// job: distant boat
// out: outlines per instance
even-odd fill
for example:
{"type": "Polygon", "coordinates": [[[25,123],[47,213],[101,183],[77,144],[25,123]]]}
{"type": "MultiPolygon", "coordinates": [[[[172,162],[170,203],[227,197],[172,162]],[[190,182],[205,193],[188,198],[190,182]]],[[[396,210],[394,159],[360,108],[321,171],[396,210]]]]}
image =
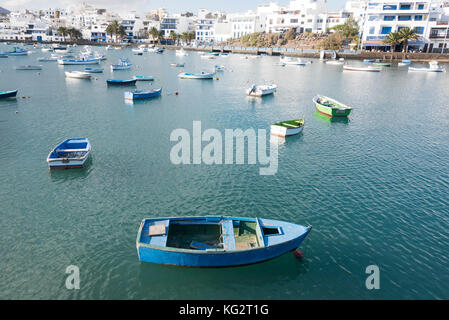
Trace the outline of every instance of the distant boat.
{"type": "Polygon", "coordinates": [[[137,80],[137,79],[124,80],[108,79],[106,81],[108,85],[135,85],[137,80]]]}
{"type": "Polygon", "coordinates": [[[437,61],[430,61],[429,64],[429,68],[423,68],[409,67],[408,70],[410,72],[443,72],[446,70],[440,66],[439,65],[437,61]]]}
{"type": "Polygon", "coordinates": [[[171,63],[170,65],[174,67],[184,67],[185,64],[183,63],[171,63]]]}
{"type": "Polygon", "coordinates": [[[399,68],[400,67],[403,66],[409,66],[411,64],[411,60],[405,59],[402,60],[402,61],[398,63],[399,68]]]}
{"type": "Polygon", "coordinates": [[[316,110],[321,113],[331,117],[347,117],[351,112],[352,108],[341,103],[335,100],[325,96],[318,95],[313,98],[313,102],[315,103],[316,110]]]}
{"type": "Polygon", "coordinates": [[[116,70],[123,70],[130,69],[132,65],[127,58],[121,58],[118,64],[111,64],[111,68],[113,71],[116,70]]]}
{"type": "Polygon", "coordinates": [[[377,62],[377,61],[372,64],[378,66],[390,67],[391,65],[391,63],[385,62],[379,62],[381,61],[377,62]]]}
{"type": "Polygon", "coordinates": [[[103,73],[104,69],[102,68],[94,68],[86,67],[84,70],[84,72],[89,73],[103,73]]]}
{"type": "Polygon", "coordinates": [[[215,73],[211,73],[201,72],[203,73],[196,74],[186,73],[182,73],[178,74],[178,77],[182,79],[213,79],[215,73]]]}
{"type": "Polygon", "coordinates": [[[8,54],[3,52],[0,52],[0,58],[8,58],[8,54]]]}
{"type": "Polygon", "coordinates": [[[47,161],[49,169],[60,169],[81,168],[84,166],[89,156],[91,149],[90,143],[87,138],[78,138],[76,139],[68,139],[64,141],[55,147],[50,153],[47,158],[47,161]]]}
{"type": "Polygon", "coordinates": [[[71,72],[65,72],[65,76],[68,78],[86,79],[91,79],[92,75],[86,72],[77,71],[73,71],[71,72]]]}
{"type": "Polygon", "coordinates": [[[372,63],[376,60],[372,59],[364,59],[363,62],[366,63],[372,63]]]}
{"type": "Polygon", "coordinates": [[[154,81],[154,77],[152,76],[135,76],[135,79],[138,81],[154,81]]]}
{"type": "Polygon", "coordinates": [[[7,52],[4,53],[8,55],[10,56],[13,56],[28,55],[29,52],[26,50],[21,49],[17,47],[15,47],[14,46],[13,51],[7,52]]]}
{"type": "Polygon", "coordinates": [[[305,61],[300,58],[295,58],[282,56],[280,59],[280,63],[283,63],[287,65],[301,65],[303,66],[307,64],[307,61],[305,61]]]}
{"type": "Polygon", "coordinates": [[[357,71],[374,72],[379,72],[383,69],[380,67],[369,66],[367,67],[359,67],[347,65],[344,65],[343,68],[344,70],[353,71],[357,71]]]}
{"type": "Polygon", "coordinates": [[[344,58],[340,58],[339,60],[329,60],[325,62],[326,64],[335,65],[343,65],[344,63],[344,58]]]}
{"type": "Polygon", "coordinates": [[[276,93],[277,86],[274,84],[268,84],[264,85],[252,85],[246,92],[248,96],[252,96],[261,97],[266,95],[273,94],[275,91],[276,93]]]}
{"type": "Polygon", "coordinates": [[[225,66],[223,66],[215,65],[215,71],[224,71],[225,70],[225,66]]]}
{"type": "Polygon", "coordinates": [[[69,59],[61,58],[63,59],[58,59],[58,64],[61,65],[82,65],[99,64],[100,60],[101,59],[93,58],[87,58],[73,59],[69,59]]]}
{"type": "Polygon", "coordinates": [[[114,48],[110,45],[109,44],[106,48],[106,50],[111,50],[114,48]]]}
{"type": "Polygon", "coordinates": [[[310,226],[305,226],[277,220],[257,218],[245,218],[218,216],[201,216],[199,217],[177,217],[144,219],[141,223],[137,234],[136,245],[139,260],[144,262],[191,267],[227,267],[251,264],[265,261],[295,250],[303,241],[311,230],[310,226]]]}
{"type": "Polygon", "coordinates": [[[274,123],[270,128],[270,133],[273,135],[281,136],[282,137],[299,134],[303,129],[304,127],[304,118],[300,119],[292,120],[277,122],[279,123],[274,123]]]}
{"type": "Polygon", "coordinates": [[[215,55],[208,53],[204,53],[206,54],[202,54],[200,57],[200,58],[205,59],[216,59],[216,55],[215,55]]]}
{"type": "Polygon", "coordinates": [[[160,89],[142,90],[135,90],[127,92],[124,93],[124,98],[128,100],[145,99],[152,98],[157,96],[161,96],[162,88],[158,88],[160,89]]]}
{"type": "Polygon", "coordinates": [[[41,62],[46,62],[57,61],[58,59],[58,57],[54,56],[50,56],[52,57],[46,57],[38,58],[38,61],[41,62]]]}
{"type": "Polygon", "coordinates": [[[40,50],[43,52],[49,52],[53,51],[53,49],[48,47],[44,47],[40,50]]]}
{"type": "Polygon", "coordinates": [[[0,91],[0,99],[11,98],[16,97],[18,90],[12,90],[8,91],[0,91]]]}
{"type": "Polygon", "coordinates": [[[186,56],[188,55],[185,51],[184,49],[179,49],[181,50],[176,50],[176,56],[186,56]]]}
{"type": "Polygon", "coordinates": [[[42,70],[42,66],[40,65],[25,65],[23,66],[18,66],[14,68],[17,70],[42,70]]]}
{"type": "Polygon", "coordinates": [[[163,48],[155,48],[154,51],[154,53],[161,54],[165,51],[164,50],[163,48]]]}

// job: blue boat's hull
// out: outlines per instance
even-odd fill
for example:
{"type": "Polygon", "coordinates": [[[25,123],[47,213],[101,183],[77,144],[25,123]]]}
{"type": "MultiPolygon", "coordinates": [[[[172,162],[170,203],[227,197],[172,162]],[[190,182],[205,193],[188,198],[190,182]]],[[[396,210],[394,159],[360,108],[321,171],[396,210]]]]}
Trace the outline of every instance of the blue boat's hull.
{"type": "Polygon", "coordinates": [[[225,251],[221,252],[205,253],[207,252],[190,253],[180,252],[168,249],[162,250],[141,246],[138,247],[139,260],[143,262],[190,267],[232,267],[257,263],[263,262],[277,257],[291,251],[295,250],[304,240],[308,233],[302,234],[302,236],[288,242],[282,243],[275,246],[261,248],[249,250],[236,251],[229,253],[225,251]]]}
{"type": "Polygon", "coordinates": [[[107,84],[110,85],[135,85],[137,80],[135,79],[133,80],[107,80],[107,84]]]}
{"type": "Polygon", "coordinates": [[[150,92],[125,92],[124,95],[125,99],[131,100],[142,99],[146,99],[156,97],[161,95],[161,93],[162,89],[161,89],[150,92]]]}
{"type": "Polygon", "coordinates": [[[0,92],[0,99],[7,98],[9,98],[16,97],[18,90],[14,90],[12,91],[0,92]]]}

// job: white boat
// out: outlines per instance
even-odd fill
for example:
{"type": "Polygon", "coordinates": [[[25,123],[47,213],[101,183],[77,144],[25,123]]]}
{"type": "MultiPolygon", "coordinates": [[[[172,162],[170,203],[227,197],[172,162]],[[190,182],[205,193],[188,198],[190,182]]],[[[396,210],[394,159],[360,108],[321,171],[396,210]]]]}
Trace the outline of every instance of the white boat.
{"type": "Polygon", "coordinates": [[[284,56],[280,58],[280,62],[285,64],[286,65],[305,65],[308,63],[300,58],[284,57],[286,56],[284,56]]]}
{"type": "Polygon", "coordinates": [[[38,58],[38,61],[42,62],[57,61],[58,59],[58,57],[54,56],[49,56],[51,57],[46,57],[38,58]]]}
{"type": "Polygon", "coordinates": [[[353,71],[358,71],[375,72],[379,72],[383,69],[380,67],[371,66],[365,67],[361,67],[346,65],[344,65],[343,68],[344,70],[353,71]]]}
{"type": "Polygon", "coordinates": [[[257,85],[253,84],[249,90],[248,88],[246,92],[248,96],[252,96],[261,97],[267,95],[272,94],[275,92],[276,92],[277,87],[275,84],[257,85]]]}
{"type": "Polygon", "coordinates": [[[109,44],[106,48],[106,50],[111,50],[114,48],[110,45],[109,44]]]}
{"type": "Polygon", "coordinates": [[[133,48],[132,51],[134,53],[142,53],[142,55],[145,51],[143,48],[133,48]]]}
{"type": "Polygon", "coordinates": [[[176,50],[176,56],[186,56],[188,55],[185,51],[184,49],[179,49],[181,50],[176,50]]]}
{"type": "Polygon", "coordinates": [[[340,58],[339,60],[329,60],[325,62],[326,64],[335,65],[343,65],[344,63],[344,58],[340,58]]]}
{"type": "Polygon", "coordinates": [[[92,75],[86,72],[77,71],[73,71],[71,72],[65,72],[65,76],[68,78],[86,79],[91,79],[92,75]]]}
{"type": "Polygon", "coordinates": [[[49,169],[60,169],[81,168],[85,165],[88,159],[91,149],[90,143],[87,138],[78,138],[74,139],[68,139],[57,145],[49,154],[47,158],[47,161],[49,169]]]}
{"type": "Polygon", "coordinates": [[[213,75],[214,77],[215,73],[210,73],[202,72],[198,74],[184,73],[182,73],[178,74],[178,77],[182,79],[213,79],[213,75]]]}
{"type": "Polygon", "coordinates": [[[429,64],[429,68],[423,68],[409,67],[408,71],[415,72],[443,72],[446,70],[440,66],[439,65],[437,61],[430,61],[429,64]]]}
{"type": "Polygon", "coordinates": [[[291,120],[278,122],[279,123],[275,123],[270,126],[270,131],[271,135],[273,135],[283,137],[294,135],[298,134],[303,131],[304,125],[304,118],[300,118],[302,119],[291,120]]]}
{"type": "Polygon", "coordinates": [[[43,52],[50,52],[54,50],[51,48],[45,47],[40,50],[43,52]]]}
{"type": "Polygon", "coordinates": [[[40,65],[32,66],[34,65],[23,65],[25,66],[19,66],[14,68],[17,70],[42,70],[42,66],[40,65]]]}
{"type": "Polygon", "coordinates": [[[203,59],[216,59],[216,56],[209,54],[202,54],[200,57],[203,59]]]}
{"type": "Polygon", "coordinates": [[[123,70],[130,69],[132,65],[127,58],[121,58],[118,64],[111,64],[111,70],[123,70]]]}

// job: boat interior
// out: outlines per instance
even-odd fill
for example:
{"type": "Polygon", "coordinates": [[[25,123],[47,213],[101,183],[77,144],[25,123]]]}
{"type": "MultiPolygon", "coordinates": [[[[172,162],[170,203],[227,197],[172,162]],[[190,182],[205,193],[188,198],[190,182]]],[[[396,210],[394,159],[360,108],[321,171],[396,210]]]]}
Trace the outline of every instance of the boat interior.
{"type": "Polygon", "coordinates": [[[65,158],[79,158],[84,156],[87,152],[86,148],[88,143],[86,140],[69,140],[62,143],[57,147],[55,149],[50,155],[51,160],[52,159],[65,158]]]}
{"type": "MultiPolygon", "coordinates": [[[[176,219],[170,220],[147,221],[142,229],[140,241],[144,243],[173,248],[197,250],[218,250],[222,249],[229,250],[250,249],[264,246],[264,242],[262,232],[269,234],[271,230],[260,227],[256,219],[222,219],[218,218],[208,218],[189,220],[176,219]]],[[[275,228],[273,232],[278,232],[275,228]]]]}

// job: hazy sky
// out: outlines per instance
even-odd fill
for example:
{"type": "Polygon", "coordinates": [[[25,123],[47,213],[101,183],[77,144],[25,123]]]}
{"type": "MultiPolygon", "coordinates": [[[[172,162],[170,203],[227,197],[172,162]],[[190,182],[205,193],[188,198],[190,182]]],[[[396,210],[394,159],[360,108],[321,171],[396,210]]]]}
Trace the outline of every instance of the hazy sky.
{"type": "MultiPolygon", "coordinates": [[[[33,9],[54,8],[59,7],[64,8],[70,5],[75,6],[85,2],[101,8],[111,9],[119,11],[128,11],[132,10],[143,11],[149,11],[150,9],[165,8],[172,13],[181,13],[187,11],[197,13],[199,8],[205,8],[215,11],[236,12],[250,10],[255,10],[258,4],[270,2],[262,0],[92,0],[88,1],[82,0],[0,0],[0,6],[10,10],[22,9],[26,8],[33,9]]],[[[345,0],[327,0],[327,5],[329,10],[335,10],[344,8],[345,0]]],[[[281,5],[287,5],[289,0],[272,1],[281,5]]]]}

